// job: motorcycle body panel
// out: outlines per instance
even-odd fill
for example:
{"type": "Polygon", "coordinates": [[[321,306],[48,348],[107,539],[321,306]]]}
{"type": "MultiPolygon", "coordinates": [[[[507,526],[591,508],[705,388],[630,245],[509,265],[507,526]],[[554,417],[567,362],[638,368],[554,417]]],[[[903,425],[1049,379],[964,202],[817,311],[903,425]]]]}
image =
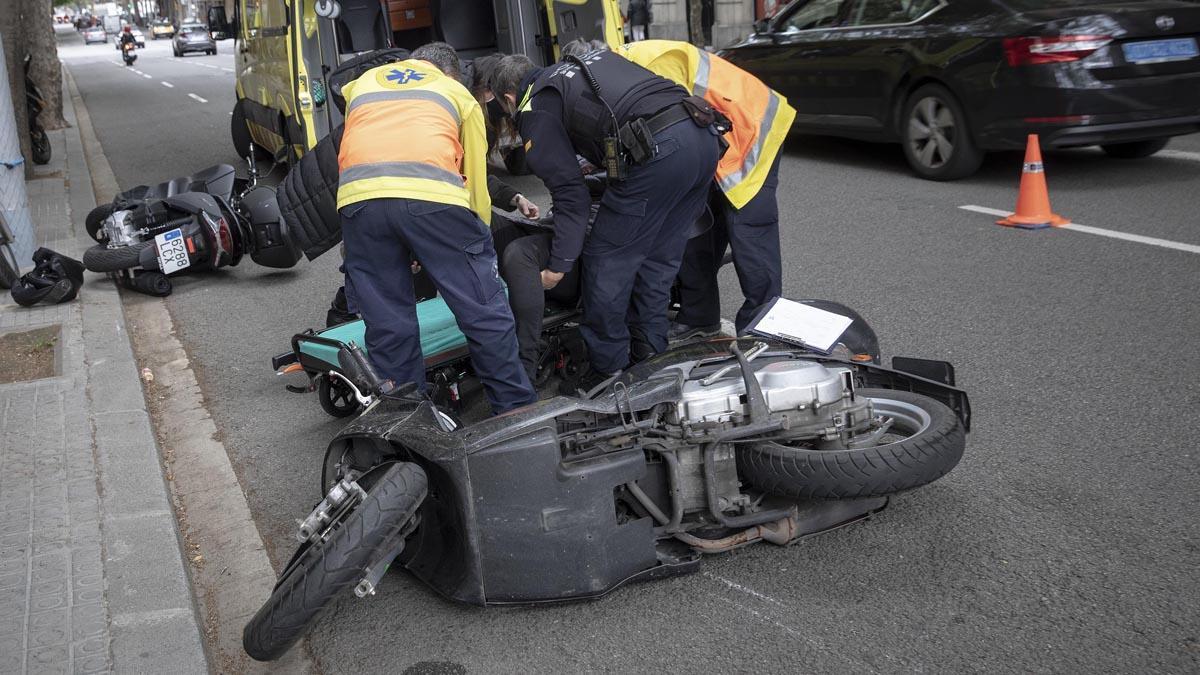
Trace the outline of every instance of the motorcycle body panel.
{"type": "MultiPolygon", "coordinates": [[[[621,517],[616,506],[615,490],[635,481],[649,494],[664,495],[666,480],[660,464],[652,464],[640,443],[579,457],[561,451],[556,420],[565,415],[650,409],[658,403],[679,398],[683,376],[673,365],[729,354],[730,338],[686,344],[633,367],[619,379],[625,388],[593,400],[559,396],[449,432],[444,429],[431,402],[386,399],[348,425],[331,443],[329,450],[336,458],[357,447],[368,446],[388,457],[420,464],[429,478],[429,495],[420,510],[420,524],[396,562],[441,594],[453,600],[478,605],[555,602],[599,597],[629,581],[695,571],[700,554],[655,530],[652,519],[621,517]]],[[[931,392],[970,419],[966,394],[953,386],[875,364],[815,355],[781,343],[768,341],[767,355],[848,367],[861,382],[888,381],[894,388],[931,392]]],[[[887,505],[887,496],[852,500],[795,502],[797,529],[792,540],[832,529],[868,516],[887,505]]],[[[743,350],[763,340],[741,339],[743,350]]]]}
{"type": "Polygon", "coordinates": [[[219,164],[187,176],[182,176],[153,185],[136,186],[115,196],[103,226],[110,249],[152,242],[137,255],[138,266],[147,270],[160,270],[168,275],[183,271],[201,271],[237,265],[245,253],[264,266],[279,268],[292,267],[301,257],[281,217],[273,188],[249,185],[238,179],[233,165],[219,164]],[[159,250],[161,245],[168,245],[168,255],[159,250]]]}

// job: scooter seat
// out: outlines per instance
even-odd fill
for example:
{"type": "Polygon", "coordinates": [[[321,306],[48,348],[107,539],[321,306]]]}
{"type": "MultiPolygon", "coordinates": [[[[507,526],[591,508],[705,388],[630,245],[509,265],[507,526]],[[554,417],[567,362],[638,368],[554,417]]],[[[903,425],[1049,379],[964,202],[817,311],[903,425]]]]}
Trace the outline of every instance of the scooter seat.
{"type": "Polygon", "coordinates": [[[151,186],[137,186],[118,195],[117,200],[138,200],[161,199],[189,192],[201,192],[210,194],[226,200],[232,195],[236,173],[233,166],[226,164],[219,164],[200,171],[192,175],[174,178],[151,186]]]}

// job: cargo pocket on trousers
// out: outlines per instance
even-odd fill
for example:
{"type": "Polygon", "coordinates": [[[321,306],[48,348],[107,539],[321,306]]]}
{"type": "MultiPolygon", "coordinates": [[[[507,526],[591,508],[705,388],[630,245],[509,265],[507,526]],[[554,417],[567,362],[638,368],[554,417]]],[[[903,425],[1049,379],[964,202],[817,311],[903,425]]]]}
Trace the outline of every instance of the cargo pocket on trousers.
{"type": "Polygon", "coordinates": [[[588,236],[590,241],[610,247],[620,247],[631,241],[641,228],[646,213],[647,199],[620,198],[609,191],[600,199],[600,212],[597,217],[596,222],[588,236]]]}
{"type": "Polygon", "coordinates": [[[497,258],[491,242],[490,234],[468,244],[464,247],[467,263],[471,270],[470,276],[475,290],[477,300],[482,304],[486,304],[493,300],[503,289],[498,272],[497,258]]]}

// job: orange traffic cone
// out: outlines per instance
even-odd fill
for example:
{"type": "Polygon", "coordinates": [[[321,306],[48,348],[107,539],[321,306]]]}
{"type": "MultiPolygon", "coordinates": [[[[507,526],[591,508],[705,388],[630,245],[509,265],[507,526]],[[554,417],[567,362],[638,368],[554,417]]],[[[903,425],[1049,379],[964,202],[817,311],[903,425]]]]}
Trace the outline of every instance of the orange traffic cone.
{"type": "Polygon", "coordinates": [[[1015,214],[996,222],[1000,225],[1025,229],[1040,229],[1068,224],[1070,221],[1052,212],[1050,204],[1038,138],[1037,134],[1028,134],[1027,146],[1015,214]]]}

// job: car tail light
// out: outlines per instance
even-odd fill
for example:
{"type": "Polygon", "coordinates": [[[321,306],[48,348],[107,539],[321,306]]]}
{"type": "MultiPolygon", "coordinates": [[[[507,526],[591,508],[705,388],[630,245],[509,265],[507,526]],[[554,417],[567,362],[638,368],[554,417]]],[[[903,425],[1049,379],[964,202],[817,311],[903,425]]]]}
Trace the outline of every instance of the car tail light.
{"type": "Polygon", "coordinates": [[[1085,57],[1109,44],[1112,40],[1111,36],[1103,35],[1066,35],[1053,37],[1029,37],[1007,38],[1003,39],[1003,47],[1007,61],[1010,66],[1016,66],[1075,61],[1085,57]]]}

